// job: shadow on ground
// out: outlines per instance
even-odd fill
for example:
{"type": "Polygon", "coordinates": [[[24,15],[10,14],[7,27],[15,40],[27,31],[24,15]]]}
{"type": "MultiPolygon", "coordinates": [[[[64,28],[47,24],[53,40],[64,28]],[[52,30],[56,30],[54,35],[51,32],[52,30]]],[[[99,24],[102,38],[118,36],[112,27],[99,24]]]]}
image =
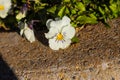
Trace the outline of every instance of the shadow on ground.
{"type": "Polygon", "coordinates": [[[0,56],[0,80],[18,80],[16,76],[13,71],[12,71],[8,65],[3,59],[1,55],[0,56]]]}

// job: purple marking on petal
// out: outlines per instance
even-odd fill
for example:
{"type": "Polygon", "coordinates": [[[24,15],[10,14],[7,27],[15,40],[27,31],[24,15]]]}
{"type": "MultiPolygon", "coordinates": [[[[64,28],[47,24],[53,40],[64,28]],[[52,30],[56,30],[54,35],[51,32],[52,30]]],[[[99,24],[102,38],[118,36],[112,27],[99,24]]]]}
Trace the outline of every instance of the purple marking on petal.
{"type": "Polygon", "coordinates": [[[62,42],[63,43],[66,41],[63,39],[62,42]]]}

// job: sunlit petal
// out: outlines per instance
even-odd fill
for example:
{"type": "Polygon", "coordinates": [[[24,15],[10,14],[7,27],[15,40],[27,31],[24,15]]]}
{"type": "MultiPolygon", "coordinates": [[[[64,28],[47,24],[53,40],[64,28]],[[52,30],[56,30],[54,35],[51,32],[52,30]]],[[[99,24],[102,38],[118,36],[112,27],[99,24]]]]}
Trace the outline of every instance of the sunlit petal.
{"type": "Polygon", "coordinates": [[[25,38],[32,43],[33,41],[34,43],[35,39],[34,31],[28,27],[27,23],[25,23],[25,25],[23,29],[21,29],[20,34],[20,35],[24,35],[25,38]]]}
{"type": "Polygon", "coordinates": [[[55,38],[51,38],[53,39],[49,39],[49,47],[54,50],[59,50],[61,44],[57,42],[55,38]]]}
{"type": "Polygon", "coordinates": [[[58,33],[58,29],[54,28],[53,26],[52,29],[51,27],[48,33],[45,33],[45,37],[48,39],[52,38],[58,33]]]}
{"type": "Polygon", "coordinates": [[[69,20],[71,19],[66,16],[65,15],[62,19],[62,24],[60,25],[64,26],[69,25],[71,20],[69,20]]]}
{"type": "Polygon", "coordinates": [[[54,20],[52,19],[48,19],[46,23],[47,28],[50,29],[51,25],[50,27],[50,23],[54,20]]]}
{"type": "Polygon", "coordinates": [[[20,34],[22,37],[24,30],[24,29],[21,29],[20,34]]]}
{"type": "Polygon", "coordinates": [[[70,43],[71,45],[71,40],[69,39],[65,39],[65,40],[58,43],[61,43],[60,47],[61,49],[65,49],[65,48],[69,47],[70,43]]]}
{"type": "Polygon", "coordinates": [[[75,28],[71,26],[66,26],[68,27],[64,27],[62,31],[63,35],[64,33],[66,37],[70,39],[75,36],[75,28]]]}
{"type": "Polygon", "coordinates": [[[59,21],[52,21],[50,24],[51,27],[54,27],[57,28],[60,32],[63,26],[60,24],[62,24],[62,20],[57,20],[59,21]]]}
{"type": "Polygon", "coordinates": [[[24,34],[28,41],[32,42],[35,41],[35,38],[33,30],[31,30],[31,29],[27,27],[24,32],[24,34]]]}

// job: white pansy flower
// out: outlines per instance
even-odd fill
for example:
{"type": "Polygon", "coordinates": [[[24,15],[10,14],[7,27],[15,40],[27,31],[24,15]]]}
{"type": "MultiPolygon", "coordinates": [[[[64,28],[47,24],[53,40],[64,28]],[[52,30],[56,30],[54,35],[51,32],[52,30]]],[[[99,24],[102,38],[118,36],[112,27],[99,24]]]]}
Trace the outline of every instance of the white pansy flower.
{"type": "Polygon", "coordinates": [[[65,16],[61,19],[63,20],[57,19],[55,21],[51,19],[48,19],[47,23],[46,21],[46,25],[49,30],[49,32],[47,33],[45,33],[45,36],[48,40],[49,38],[49,45],[51,49],[55,50],[64,49],[68,47],[71,43],[71,39],[74,37],[75,33],[75,28],[71,26],[70,22],[71,20],[66,16],[65,16]]]}
{"type": "Polygon", "coordinates": [[[3,18],[5,18],[8,14],[9,9],[10,11],[11,5],[12,5],[11,0],[0,0],[0,17],[3,18]]]}
{"type": "Polygon", "coordinates": [[[22,36],[23,34],[25,36],[27,40],[31,42],[31,43],[35,41],[35,36],[33,30],[29,28],[27,23],[20,23],[19,27],[21,27],[20,35],[22,36]],[[23,28],[22,29],[22,27],[23,27],[23,28]]]}

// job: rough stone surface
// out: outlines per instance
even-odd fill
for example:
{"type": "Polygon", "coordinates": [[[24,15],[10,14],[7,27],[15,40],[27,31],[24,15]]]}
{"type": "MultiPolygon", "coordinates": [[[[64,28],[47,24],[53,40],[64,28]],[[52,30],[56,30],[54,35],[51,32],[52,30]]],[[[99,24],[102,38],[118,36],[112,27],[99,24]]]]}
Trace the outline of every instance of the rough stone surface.
{"type": "MultiPolygon", "coordinates": [[[[0,54],[5,62],[7,63],[9,67],[14,73],[18,79],[19,80],[120,80],[120,29],[120,18],[109,21],[111,28],[107,28],[101,23],[99,23],[95,25],[89,25],[77,31],[76,35],[79,39],[79,43],[72,44],[70,47],[64,50],[55,51],[51,50],[48,46],[47,40],[44,37],[44,31],[40,31],[36,32],[36,35],[38,40],[31,44],[24,38],[23,38],[16,32],[9,32],[1,31],[0,34],[0,54]]],[[[5,80],[9,80],[9,78],[5,80]]]]}

